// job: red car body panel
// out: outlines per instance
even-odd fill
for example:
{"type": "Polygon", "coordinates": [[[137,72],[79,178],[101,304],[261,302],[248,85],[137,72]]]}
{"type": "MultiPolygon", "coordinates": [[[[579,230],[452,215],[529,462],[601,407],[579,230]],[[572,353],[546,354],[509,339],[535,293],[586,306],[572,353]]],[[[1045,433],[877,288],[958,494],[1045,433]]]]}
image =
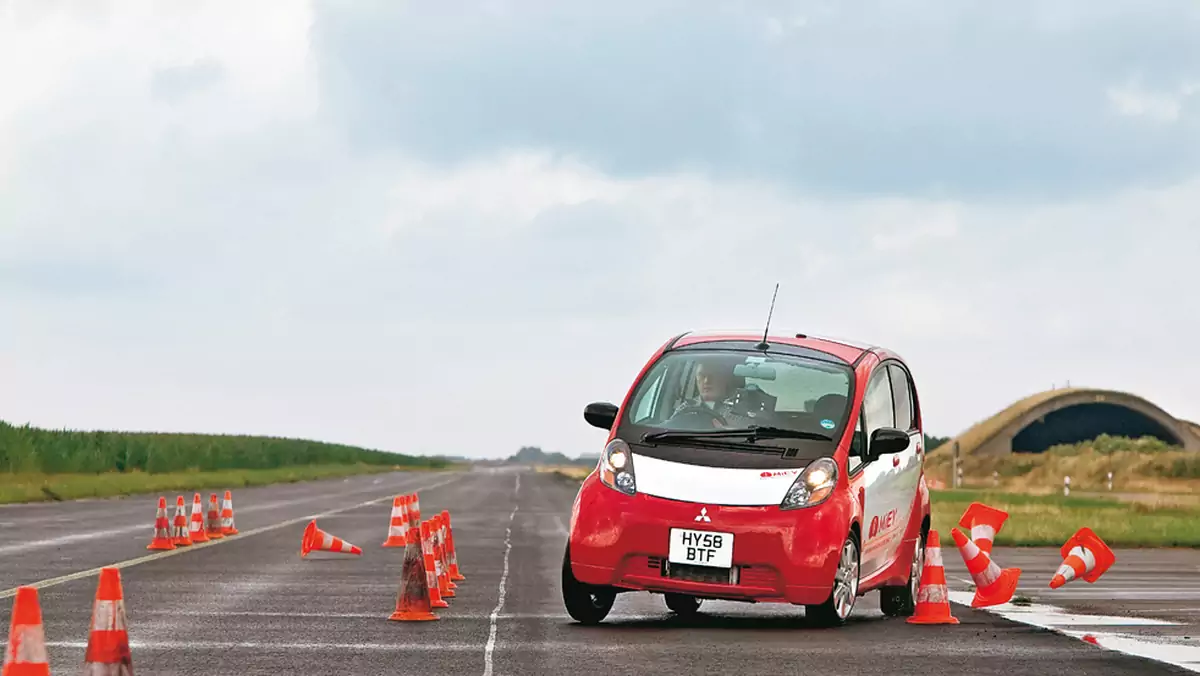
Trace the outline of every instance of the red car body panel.
{"type": "MultiPolygon", "coordinates": [[[[866,519],[867,472],[861,470],[851,477],[846,470],[854,426],[846,424],[833,457],[838,466],[837,488],[825,502],[812,507],[784,511],[777,506],[726,506],[667,499],[639,493],[630,496],[603,484],[596,469],[583,482],[573,503],[567,547],[572,573],[580,582],[629,590],[686,594],[704,598],[817,605],[829,598],[843,541],[852,530],[858,531],[862,557],[899,539],[894,552],[879,569],[860,578],[859,595],[886,585],[903,585],[908,582],[912,556],[930,515],[930,499],[921,469],[908,519],[904,523],[890,522],[887,516],[866,519]],[[669,531],[673,527],[734,533],[733,564],[740,568],[737,584],[688,581],[663,576],[660,563],[668,558],[669,531]],[[695,521],[703,506],[711,522],[695,521]]],[[[856,385],[847,420],[858,420],[869,378],[876,366],[886,359],[903,360],[896,354],[878,347],[870,349],[819,338],[771,335],[767,341],[820,350],[854,365],[856,385]]],[[[664,343],[643,366],[617,409],[619,422],[638,384],[667,348],[716,341],[762,339],[750,333],[713,333],[684,336],[664,343]]],[[[914,406],[919,434],[915,457],[923,465],[924,441],[918,406],[914,406]]],[[[615,439],[619,423],[610,430],[607,441],[615,439]]],[[[893,464],[893,459],[886,456],[874,462],[893,464]]],[[[916,384],[911,385],[916,404],[916,384]]]]}

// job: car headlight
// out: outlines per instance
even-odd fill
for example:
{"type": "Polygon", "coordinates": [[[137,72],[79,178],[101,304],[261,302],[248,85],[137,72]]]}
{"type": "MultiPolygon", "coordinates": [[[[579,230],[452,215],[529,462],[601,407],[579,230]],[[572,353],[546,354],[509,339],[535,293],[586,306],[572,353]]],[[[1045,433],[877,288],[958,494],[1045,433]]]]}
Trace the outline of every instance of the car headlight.
{"type": "Polygon", "coordinates": [[[599,473],[602,483],[614,489],[631,496],[636,493],[636,483],[633,466],[631,450],[627,443],[620,439],[615,439],[606,446],[601,455],[599,473]]]}
{"type": "Polygon", "coordinates": [[[832,458],[825,457],[810,463],[800,474],[793,483],[784,497],[780,505],[780,509],[787,510],[815,506],[825,501],[832,494],[837,482],[837,465],[832,458]]]}

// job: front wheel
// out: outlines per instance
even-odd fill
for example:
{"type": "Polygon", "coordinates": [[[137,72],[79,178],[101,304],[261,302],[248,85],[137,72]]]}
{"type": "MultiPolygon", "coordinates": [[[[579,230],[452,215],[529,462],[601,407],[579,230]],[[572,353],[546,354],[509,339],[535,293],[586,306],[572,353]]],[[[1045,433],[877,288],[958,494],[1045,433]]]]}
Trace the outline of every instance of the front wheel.
{"type": "Polygon", "coordinates": [[[881,588],[880,603],[881,611],[886,615],[892,617],[906,617],[914,614],[924,565],[927,536],[927,531],[922,531],[921,536],[915,547],[910,567],[910,577],[908,583],[902,586],[890,586],[881,588]]]}
{"type": "Polygon", "coordinates": [[[595,625],[603,621],[614,605],[616,593],[612,588],[592,586],[578,581],[573,574],[570,564],[569,549],[564,554],[562,573],[562,593],[565,606],[569,615],[578,622],[587,625],[595,625]]]}
{"type": "Polygon", "coordinates": [[[829,598],[824,603],[817,605],[806,605],[806,617],[818,626],[827,627],[844,625],[853,610],[858,595],[860,554],[858,540],[851,532],[844,542],[836,569],[834,581],[829,598]]]}

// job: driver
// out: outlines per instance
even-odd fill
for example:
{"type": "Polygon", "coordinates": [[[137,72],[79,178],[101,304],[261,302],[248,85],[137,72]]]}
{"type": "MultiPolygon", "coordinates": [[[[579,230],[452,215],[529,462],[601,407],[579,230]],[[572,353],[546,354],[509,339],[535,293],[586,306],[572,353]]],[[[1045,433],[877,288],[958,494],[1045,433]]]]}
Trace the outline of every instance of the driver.
{"type": "Polygon", "coordinates": [[[725,424],[713,419],[713,427],[734,426],[745,426],[755,421],[733,412],[734,401],[737,389],[744,386],[744,377],[735,375],[734,368],[742,359],[725,357],[716,357],[700,362],[695,375],[695,381],[698,392],[698,397],[681,401],[675,410],[676,414],[689,408],[707,408],[719,416],[725,424]]]}

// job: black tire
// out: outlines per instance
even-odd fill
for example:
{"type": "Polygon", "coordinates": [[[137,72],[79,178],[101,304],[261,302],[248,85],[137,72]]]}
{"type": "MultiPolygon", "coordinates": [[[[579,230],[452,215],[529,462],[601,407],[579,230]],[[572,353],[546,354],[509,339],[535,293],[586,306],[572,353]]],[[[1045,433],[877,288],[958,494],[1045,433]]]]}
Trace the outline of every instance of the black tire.
{"type": "Polygon", "coordinates": [[[820,627],[835,627],[844,625],[852,612],[858,596],[861,553],[858,539],[852,531],[844,541],[829,598],[824,603],[817,605],[806,605],[805,617],[813,624],[820,627]]]}
{"type": "Polygon", "coordinates": [[[596,625],[603,621],[614,605],[616,595],[616,591],[609,587],[601,587],[585,584],[575,578],[571,569],[568,549],[564,554],[562,573],[562,592],[564,604],[569,615],[581,624],[596,625]]]}
{"type": "Polygon", "coordinates": [[[702,602],[702,600],[690,595],[668,593],[664,595],[666,606],[673,612],[681,617],[689,617],[693,616],[697,613],[702,602]]]}
{"type": "Polygon", "coordinates": [[[881,588],[880,599],[880,608],[885,615],[891,617],[907,617],[914,614],[924,562],[924,556],[928,532],[922,529],[921,535],[910,562],[910,569],[909,578],[906,584],[901,586],[886,586],[881,588]]]}

